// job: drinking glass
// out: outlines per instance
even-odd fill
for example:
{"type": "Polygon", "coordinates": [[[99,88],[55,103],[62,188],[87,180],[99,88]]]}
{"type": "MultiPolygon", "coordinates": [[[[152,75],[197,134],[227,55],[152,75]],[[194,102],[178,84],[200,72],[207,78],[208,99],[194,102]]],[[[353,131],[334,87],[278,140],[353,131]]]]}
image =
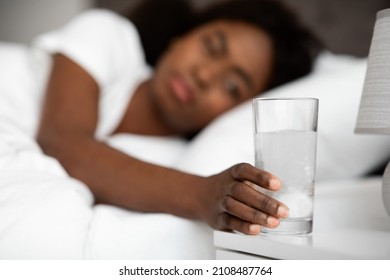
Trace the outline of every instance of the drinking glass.
{"type": "Polygon", "coordinates": [[[253,103],[254,129],[255,163],[256,167],[266,170],[279,178],[282,183],[281,189],[275,192],[263,189],[260,191],[280,201],[289,207],[289,217],[282,219],[279,226],[274,229],[262,227],[262,234],[306,234],[312,231],[313,216],[314,188],[316,157],[317,129],[318,115],[318,99],[310,98],[254,98],[253,103]]]}

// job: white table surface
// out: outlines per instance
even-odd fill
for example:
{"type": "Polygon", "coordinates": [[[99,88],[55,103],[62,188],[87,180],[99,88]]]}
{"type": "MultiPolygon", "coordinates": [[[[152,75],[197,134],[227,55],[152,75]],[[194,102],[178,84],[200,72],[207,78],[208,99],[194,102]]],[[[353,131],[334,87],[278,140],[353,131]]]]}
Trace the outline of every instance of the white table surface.
{"type": "Polygon", "coordinates": [[[309,235],[295,236],[267,236],[261,234],[257,236],[248,236],[242,234],[218,231],[214,231],[214,244],[218,248],[217,257],[227,258],[237,256],[242,252],[248,254],[248,258],[257,257],[279,259],[390,259],[390,220],[383,205],[381,194],[381,177],[317,183],[315,192],[313,232],[309,235]],[[218,254],[218,252],[223,252],[227,254],[218,254]]]}

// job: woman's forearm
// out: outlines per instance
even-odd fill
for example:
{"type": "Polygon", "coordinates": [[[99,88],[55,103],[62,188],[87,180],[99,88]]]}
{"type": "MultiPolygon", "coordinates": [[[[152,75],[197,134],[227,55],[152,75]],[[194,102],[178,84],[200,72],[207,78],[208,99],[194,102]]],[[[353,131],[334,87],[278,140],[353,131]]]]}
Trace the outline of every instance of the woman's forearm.
{"type": "Polygon", "coordinates": [[[84,182],[92,191],[98,203],[104,203],[141,211],[169,213],[191,219],[199,219],[199,191],[206,182],[205,178],[188,174],[171,169],[147,163],[129,156],[111,147],[88,136],[78,135],[74,133],[68,134],[57,134],[47,133],[39,136],[38,141],[45,153],[58,159],[61,164],[71,176],[84,182]]]}

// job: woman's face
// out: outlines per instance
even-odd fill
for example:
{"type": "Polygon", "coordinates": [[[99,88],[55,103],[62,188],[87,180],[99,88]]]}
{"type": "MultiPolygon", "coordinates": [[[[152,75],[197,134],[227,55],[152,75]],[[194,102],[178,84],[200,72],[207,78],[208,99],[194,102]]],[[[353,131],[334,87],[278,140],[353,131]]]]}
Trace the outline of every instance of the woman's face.
{"type": "Polygon", "coordinates": [[[202,26],[179,38],[174,41],[160,60],[156,68],[155,75],[151,82],[151,92],[154,104],[165,122],[179,133],[190,133],[201,129],[217,116],[238,104],[251,98],[265,89],[271,76],[273,55],[271,39],[266,33],[255,27],[248,24],[236,21],[228,21],[220,20],[202,26]]]}

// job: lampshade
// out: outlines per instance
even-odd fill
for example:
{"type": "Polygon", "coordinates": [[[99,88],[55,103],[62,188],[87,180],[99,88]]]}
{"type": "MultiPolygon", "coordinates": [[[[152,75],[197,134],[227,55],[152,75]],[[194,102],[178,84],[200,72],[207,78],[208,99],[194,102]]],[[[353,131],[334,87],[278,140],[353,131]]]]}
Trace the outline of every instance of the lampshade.
{"type": "MultiPolygon", "coordinates": [[[[390,9],[386,9],[378,12],[376,20],[368,58],[367,70],[364,83],[363,92],[361,100],[355,132],[362,133],[390,134],[390,9]]],[[[383,176],[382,191],[382,197],[385,208],[390,217],[390,161],[386,168],[383,176]]]]}
{"type": "Polygon", "coordinates": [[[390,9],[378,11],[368,59],[367,71],[364,84],[363,91],[355,132],[360,133],[390,134],[390,9]]]}

